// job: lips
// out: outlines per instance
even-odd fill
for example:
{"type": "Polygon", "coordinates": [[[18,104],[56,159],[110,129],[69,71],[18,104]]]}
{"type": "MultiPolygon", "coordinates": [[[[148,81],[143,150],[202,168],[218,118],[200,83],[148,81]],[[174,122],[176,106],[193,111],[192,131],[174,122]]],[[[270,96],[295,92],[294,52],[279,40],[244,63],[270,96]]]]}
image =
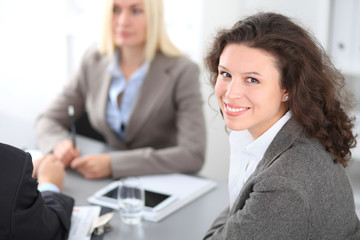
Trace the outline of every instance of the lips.
{"type": "Polygon", "coordinates": [[[233,116],[237,116],[244,113],[250,109],[250,107],[243,107],[229,104],[224,102],[224,111],[229,115],[233,116]]]}
{"type": "Polygon", "coordinates": [[[118,34],[122,37],[129,37],[131,34],[128,32],[123,31],[118,34]]]}
{"type": "Polygon", "coordinates": [[[117,29],[116,31],[115,29],[115,35],[123,37],[127,37],[131,35],[131,32],[124,30],[117,29]]]}

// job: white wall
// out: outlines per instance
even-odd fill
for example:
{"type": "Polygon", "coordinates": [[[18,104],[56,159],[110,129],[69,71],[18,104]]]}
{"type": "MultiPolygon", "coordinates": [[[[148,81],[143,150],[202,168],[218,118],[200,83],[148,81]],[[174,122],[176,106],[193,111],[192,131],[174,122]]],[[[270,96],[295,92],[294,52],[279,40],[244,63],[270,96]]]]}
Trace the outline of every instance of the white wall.
{"type": "Polygon", "coordinates": [[[242,0],[243,3],[239,13],[243,16],[246,16],[259,11],[272,11],[284,14],[296,20],[306,28],[310,30],[313,33],[323,46],[325,48],[327,48],[328,44],[329,27],[330,13],[330,0],[295,0],[291,1],[287,0],[273,0],[269,1],[257,0],[242,0]]]}
{"type": "Polygon", "coordinates": [[[46,107],[47,103],[64,83],[66,66],[65,63],[66,55],[65,34],[64,36],[65,29],[63,24],[65,11],[65,4],[61,1],[33,0],[34,1],[21,0],[16,1],[1,1],[0,6],[0,29],[1,33],[0,48],[0,84],[1,88],[0,101],[0,111],[12,115],[21,117],[26,119],[32,121],[42,108],[46,107]]]}
{"type": "MultiPolygon", "coordinates": [[[[202,60],[199,63],[202,68],[201,83],[202,81],[202,91],[204,102],[204,109],[207,127],[207,148],[206,161],[201,173],[201,174],[221,180],[226,180],[229,166],[229,151],[228,136],[225,130],[225,125],[219,112],[219,108],[215,96],[211,96],[213,90],[208,81],[208,74],[204,68],[202,60]]],[[[235,23],[239,16],[239,9],[241,9],[241,1],[235,0],[224,0],[220,1],[216,0],[202,0],[203,8],[201,39],[201,48],[199,48],[202,57],[206,56],[207,50],[212,42],[216,32],[222,28],[226,28],[230,27],[235,23]]]]}

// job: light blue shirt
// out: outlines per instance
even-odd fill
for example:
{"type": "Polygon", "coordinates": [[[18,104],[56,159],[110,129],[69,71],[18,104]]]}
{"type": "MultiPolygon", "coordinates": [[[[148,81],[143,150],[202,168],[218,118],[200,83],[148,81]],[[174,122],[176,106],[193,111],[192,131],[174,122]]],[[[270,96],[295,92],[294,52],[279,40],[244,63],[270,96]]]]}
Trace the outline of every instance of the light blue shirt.
{"type": "Polygon", "coordinates": [[[60,190],[59,189],[55,184],[51,183],[44,183],[38,186],[38,190],[41,192],[47,191],[58,192],[59,194],[60,190]]]}
{"type": "Polygon", "coordinates": [[[139,92],[141,88],[147,72],[149,64],[148,62],[145,62],[127,81],[120,67],[119,51],[117,52],[113,62],[109,66],[108,70],[112,78],[111,85],[110,85],[108,101],[106,111],[106,118],[107,122],[110,127],[117,135],[119,139],[124,140],[126,131],[126,127],[139,92]],[[121,102],[121,106],[118,106],[118,95],[123,93],[121,102]]]}

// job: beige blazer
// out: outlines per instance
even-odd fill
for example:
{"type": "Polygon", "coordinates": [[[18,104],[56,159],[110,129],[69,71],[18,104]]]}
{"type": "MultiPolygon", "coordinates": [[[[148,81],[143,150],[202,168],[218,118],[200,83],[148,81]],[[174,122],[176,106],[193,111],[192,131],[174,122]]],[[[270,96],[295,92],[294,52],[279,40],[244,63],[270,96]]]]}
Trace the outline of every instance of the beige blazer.
{"type": "Polygon", "coordinates": [[[106,108],[111,77],[107,69],[112,59],[99,53],[97,49],[90,49],[85,53],[79,70],[52,103],[38,118],[36,122],[36,130],[39,148],[45,153],[51,151],[59,141],[70,138],[68,129],[70,124],[67,109],[70,104],[74,105],[76,119],[86,111],[93,128],[103,135],[107,143],[111,146],[119,149],[119,151],[110,152],[112,169],[112,176],[116,178],[124,176],[178,172],[191,173],[200,170],[204,161],[206,138],[205,127],[199,83],[199,70],[196,64],[184,57],[167,57],[159,52],[151,63],[128,123],[126,131],[125,141],[121,142],[107,124],[106,119],[106,108]]]}
{"type": "Polygon", "coordinates": [[[360,240],[360,223],[355,211],[354,198],[349,180],[341,164],[334,164],[332,156],[317,140],[308,137],[302,127],[291,118],[278,133],[268,148],[253,174],[248,179],[231,209],[227,209],[217,218],[203,239],[210,240],[234,240],[238,239],[245,240],[281,240],[360,240]]]}

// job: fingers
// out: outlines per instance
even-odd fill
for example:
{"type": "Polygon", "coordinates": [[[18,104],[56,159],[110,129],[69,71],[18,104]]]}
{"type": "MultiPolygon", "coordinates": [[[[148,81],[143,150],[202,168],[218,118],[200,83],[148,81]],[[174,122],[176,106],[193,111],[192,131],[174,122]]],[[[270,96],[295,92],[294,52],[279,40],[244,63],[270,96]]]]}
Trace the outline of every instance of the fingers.
{"type": "Polygon", "coordinates": [[[96,171],[91,157],[89,156],[84,156],[86,157],[77,158],[72,161],[71,166],[71,167],[75,169],[82,174],[85,178],[90,179],[94,179],[96,174],[96,171]]]}
{"type": "Polygon", "coordinates": [[[35,178],[37,177],[37,174],[38,168],[43,160],[44,158],[45,160],[46,156],[43,156],[43,157],[33,160],[33,170],[32,177],[35,178]]]}
{"type": "Polygon", "coordinates": [[[90,155],[83,157],[74,159],[71,164],[71,167],[76,169],[79,172],[86,178],[91,179],[95,179],[100,178],[107,177],[111,175],[111,171],[110,156],[105,154],[101,154],[103,155],[90,155]]]}
{"type": "Polygon", "coordinates": [[[64,179],[66,174],[65,172],[65,168],[64,164],[60,161],[53,155],[46,155],[39,166],[38,167],[37,176],[38,174],[38,180],[39,184],[45,183],[47,182],[52,183],[58,186],[60,190],[62,190],[63,184],[64,179]]]}
{"type": "Polygon", "coordinates": [[[86,165],[88,161],[88,156],[84,156],[86,157],[80,157],[76,158],[71,162],[70,167],[76,169],[86,167],[86,165]]]}
{"type": "Polygon", "coordinates": [[[64,163],[65,167],[68,167],[73,159],[79,156],[80,154],[80,153],[79,149],[75,149],[73,145],[72,141],[68,140],[63,140],[65,141],[61,142],[54,148],[53,153],[54,155],[64,163]]]}
{"type": "Polygon", "coordinates": [[[89,156],[87,156],[83,157],[77,158],[72,161],[70,166],[75,169],[82,174],[85,178],[89,179],[93,179],[93,173],[91,165],[89,156]]]}
{"type": "Polygon", "coordinates": [[[51,155],[46,155],[41,159],[41,163],[38,167],[38,174],[41,175],[46,174],[46,176],[49,171],[58,171],[65,172],[65,168],[64,164],[60,161],[53,155],[49,154],[51,155]]]}

